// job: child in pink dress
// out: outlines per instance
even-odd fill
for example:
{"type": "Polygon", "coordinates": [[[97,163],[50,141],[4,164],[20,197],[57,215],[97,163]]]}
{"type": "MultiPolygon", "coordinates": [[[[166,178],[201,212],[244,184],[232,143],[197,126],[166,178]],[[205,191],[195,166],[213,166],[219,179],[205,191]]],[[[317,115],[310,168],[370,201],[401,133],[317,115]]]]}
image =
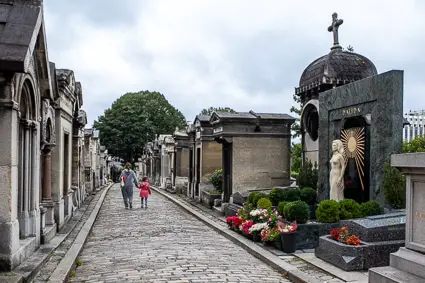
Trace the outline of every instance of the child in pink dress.
{"type": "Polygon", "coordinates": [[[143,177],[142,179],[142,183],[139,184],[138,187],[140,190],[141,204],[141,208],[143,208],[147,209],[148,205],[147,206],[148,197],[151,193],[150,186],[148,182],[148,178],[147,177],[143,177]]]}

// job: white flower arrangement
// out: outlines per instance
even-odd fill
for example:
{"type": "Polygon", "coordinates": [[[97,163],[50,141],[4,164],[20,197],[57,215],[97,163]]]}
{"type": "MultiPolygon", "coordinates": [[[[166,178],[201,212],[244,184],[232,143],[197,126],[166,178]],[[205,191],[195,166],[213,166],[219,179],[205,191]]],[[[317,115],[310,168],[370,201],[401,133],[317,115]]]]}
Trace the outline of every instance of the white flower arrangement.
{"type": "Polygon", "coordinates": [[[249,230],[250,233],[260,231],[264,229],[268,229],[268,227],[267,223],[256,223],[258,224],[254,224],[249,230]]]}
{"type": "Polygon", "coordinates": [[[261,213],[262,212],[258,209],[254,209],[256,210],[252,210],[250,213],[250,216],[255,217],[260,215],[261,213]]]}

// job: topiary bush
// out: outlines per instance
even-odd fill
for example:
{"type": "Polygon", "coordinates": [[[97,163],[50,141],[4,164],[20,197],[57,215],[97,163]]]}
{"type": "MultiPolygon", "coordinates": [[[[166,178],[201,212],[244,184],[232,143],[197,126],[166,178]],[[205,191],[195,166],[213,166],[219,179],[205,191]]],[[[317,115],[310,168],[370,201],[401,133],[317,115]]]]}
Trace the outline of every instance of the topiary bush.
{"type": "Polygon", "coordinates": [[[268,198],[262,197],[264,198],[260,198],[257,203],[257,208],[267,209],[271,208],[272,204],[272,203],[268,198]]]}
{"type": "Polygon", "coordinates": [[[318,207],[315,213],[316,213],[316,218],[319,222],[326,223],[334,223],[339,221],[340,219],[340,207],[338,202],[334,200],[325,200],[321,202],[320,202],[318,207]]]}
{"type": "Polygon", "coordinates": [[[268,196],[273,205],[276,206],[278,205],[282,198],[282,194],[283,190],[282,189],[274,188],[270,191],[270,192],[268,196]]]}
{"type": "Polygon", "coordinates": [[[248,197],[246,202],[252,204],[256,205],[256,202],[254,202],[255,199],[258,194],[258,192],[251,192],[248,197]]]}
{"type": "Polygon", "coordinates": [[[361,212],[363,217],[371,216],[375,215],[379,215],[383,213],[383,209],[378,202],[374,201],[371,200],[361,204],[360,207],[361,212]]]}
{"type": "Polygon", "coordinates": [[[253,204],[256,206],[258,202],[259,199],[264,198],[268,199],[268,196],[263,193],[259,192],[258,192],[253,199],[253,204]]]}
{"type": "Polygon", "coordinates": [[[316,202],[317,197],[317,193],[314,189],[307,187],[300,189],[300,200],[305,202],[309,205],[314,205],[316,202]]]}
{"type": "Polygon", "coordinates": [[[290,221],[297,221],[297,223],[301,224],[306,223],[309,218],[309,208],[308,204],[300,200],[292,202],[291,202],[284,206],[284,214],[287,220],[290,221]]]}
{"type": "Polygon", "coordinates": [[[210,178],[210,181],[211,183],[217,191],[222,192],[222,172],[223,172],[221,168],[219,168],[214,171],[210,178]]]}
{"type": "Polygon", "coordinates": [[[298,189],[284,189],[282,193],[282,196],[281,201],[293,202],[299,200],[300,200],[300,190],[298,189]]]}
{"type": "Polygon", "coordinates": [[[362,217],[362,214],[360,208],[360,204],[355,201],[351,199],[345,199],[340,201],[339,200],[340,212],[340,219],[342,220],[349,219],[353,219],[362,217]]]}
{"type": "Polygon", "coordinates": [[[406,202],[406,184],[404,175],[400,171],[392,167],[388,162],[384,166],[384,180],[382,185],[383,187],[385,199],[387,203],[392,207],[390,208],[398,209],[405,208],[406,202]]]}
{"type": "Polygon", "coordinates": [[[285,216],[284,211],[285,206],[289,203],[288,202],[282,201],[283,202],[279,202],[277,209],[277,210],[279,214],[279,215],[284,216],[285,216]]]}

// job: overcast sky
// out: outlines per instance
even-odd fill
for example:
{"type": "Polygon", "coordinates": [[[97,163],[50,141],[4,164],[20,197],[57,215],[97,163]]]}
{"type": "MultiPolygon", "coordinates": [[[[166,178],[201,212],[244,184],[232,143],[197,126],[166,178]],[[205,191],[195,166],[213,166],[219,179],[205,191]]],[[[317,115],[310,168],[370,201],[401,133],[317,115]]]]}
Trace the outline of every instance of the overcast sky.
{"type": "Polygon", "coordinates": [[[164,94],[170,103],[183,112],[187,120],[191,120],[204,108],[211,106],[227,106],[239,111],[273,112],[288,113],[293,102],[292,95],[302,72],[313,60],[328,53],[333,41],[332,34],[327,31],[333,11],[345,21],[339,30],[339,40],[342,47],[353,46],[355,51],[371,59],[380,73],[393,69],[405,70],[404,111],[425,109],[425,0],[380,0],[376,1],[364,0],[353,1],[327,0],[292,1],[286,0],[151,0],[45,0],[45,13],[49,58],[59,68],[73,69],[83,88],[84,107],[88,114],[90,124],[123,93],[144,90],[158,91],[164,94]]]}

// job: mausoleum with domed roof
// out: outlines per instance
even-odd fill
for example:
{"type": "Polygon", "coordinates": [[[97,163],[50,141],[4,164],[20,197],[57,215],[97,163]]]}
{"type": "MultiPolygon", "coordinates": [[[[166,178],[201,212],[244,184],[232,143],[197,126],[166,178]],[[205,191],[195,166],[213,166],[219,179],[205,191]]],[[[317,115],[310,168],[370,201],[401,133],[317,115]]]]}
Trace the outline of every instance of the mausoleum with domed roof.
{"type": "Polygon", "coordinates": [[[333,32],[334,43],[329,53],[315,60],[305,68],[301,76],[299,86],[295,88],[295,95],[299,96],[303,105],[301,117],[301,128],[303,152],[303,159],[307,158],[314,163],[318,161],[318,149],[319,103],[319,94],[325,91],[372,76],[377,75],[377,70],[374,64],[369,59],[362,55],[344,49],[339,45],[338,36],[338,28],[344,22],[340,19],[337,19],[337,15],[335,12],[332,16],[333,20],[331,26],[329,26],[328,31],[333,32]]]}

